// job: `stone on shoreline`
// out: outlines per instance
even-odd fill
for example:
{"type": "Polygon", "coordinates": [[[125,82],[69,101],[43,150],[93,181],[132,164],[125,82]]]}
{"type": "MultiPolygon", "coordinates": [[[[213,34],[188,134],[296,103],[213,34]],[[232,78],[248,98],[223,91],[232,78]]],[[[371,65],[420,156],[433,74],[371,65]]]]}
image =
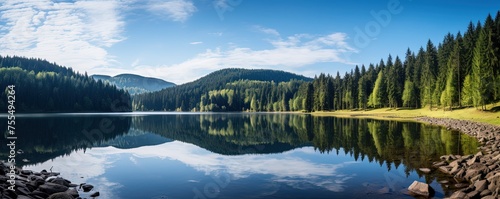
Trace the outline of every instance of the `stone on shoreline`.
{"type": "MultiPolygon", "coordinates": [[[[6,175],[10,172],[10,165],[0,160],[0,198],[37,199],[71,199],[80,198],[77,189],[68,187],[76,187],[78,186],[59,176],[60,173],[43,170],[40,172],[35,172],[28,170],[23,170],[19,168],[15,168],[15,181],[13,181],[15,191],[6,188],[11,186],[9,179],[11,177],[6,175]]],[[[89,184],[85,184],[85,190],[89,191],[93,189],[93,186],[89,184]]]]}
{"type": "Polygon", "coordinates": [[[425,183],[415,181],[409,186],[408,190],[413,194],[422,196],[429,197],[433,196],[435,191],[434,190],[432,187],[425,183]]]}
{"type": "Polygon", "coordinates": [[[48,199],[73,199],[75,198],[71,195],[67,193],[61,192],[59,193],[55,193],[49,196],[48,199]]]}
{"type": "Polygon", "coordinates": [[[430,124],[443,126],[450,130],[456,130],[476,138],[482,145],[477,148],[481,151],[473,155],[458,156],[453,154],[440,156],[441,162],[433,162],[433,167],[438,168],[438,170],[453,177],[459,184],[455,184],[455,187],[461,189],[452,194],[450,198],[495,198],[499,196],[500,192],[500,127],[488,124],[476,122],[453,119],[445,118],[436,118],[422,117],[416,119],[430,124]],[[466,182],[470,185],[462,184],[466,182]]]}
{"type": "Polygon", "coordinates": [[[430,173],[431,170],[428,168],[419,168],[421,169],[418,169],[424,173],[430,173]]]}

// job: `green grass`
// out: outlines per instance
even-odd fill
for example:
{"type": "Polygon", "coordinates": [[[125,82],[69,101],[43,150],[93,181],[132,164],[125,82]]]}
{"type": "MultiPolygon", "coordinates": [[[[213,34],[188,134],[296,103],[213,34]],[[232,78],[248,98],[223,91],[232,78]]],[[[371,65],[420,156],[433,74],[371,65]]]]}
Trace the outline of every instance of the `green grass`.
{"type": "Polygon", "coordinates": [[[413,109],[391,109],[385,108],[368,110],[364,111],[361,110],[357,111],[346,111],[324,112],[315,112],[311,114],[318,116],[326,116],[349,117],[361,117],[381,119],[412,120],[416,117],[427,116],[425,117],[442,118],[449,118],[473,121],[491,124],[495,125],[500,126],[500,106],[498,105],[492,104],[487,106],[487,110],[485,111],[477,110],[475,107],[469,108],[456,109],[452,111],[444,111],[441,109],[437,109],[429,110],[429,108],[413,109]]]}

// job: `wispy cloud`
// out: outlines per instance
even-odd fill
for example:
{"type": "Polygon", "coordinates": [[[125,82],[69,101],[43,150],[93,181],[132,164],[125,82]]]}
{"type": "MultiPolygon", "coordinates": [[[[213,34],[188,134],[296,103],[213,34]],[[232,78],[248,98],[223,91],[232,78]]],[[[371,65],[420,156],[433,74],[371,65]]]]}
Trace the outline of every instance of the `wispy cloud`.
{"type": "Polygon", "coordinates": [[[135,165],[135,159],[156,158],[178,161],[198,171],[202,172],[206,175],[228,174],[232,180],[247,178],[253,175],[270,175],[273,182],[280,182],[299,189],[305,185],[310,186],[321,187],[334,192],[339,192],[344,190],[346,181],[356,175],[351,173],[348,174],[342,173],[338,170],[356,162],[346,162],[335,164],[316,163],[300,157],[303,155],[315,153],[313,147],[307,147],[286,152],[279,156],[269,155],[251,155],[227,156],[213,153],[194,145],[176,141],[153,146],[146,146],[130,149],[117,149],[113,147],[93,148],[85,152],[81,151],[74,152],[69,156],[62,156],[46,162],[26,168],[37,171],[48,168],[55,164],[54,170],[60,172],[64,176],[71,180],[75,179],[78,183],[81,179],[78,177],[84,174],[85,179],[95,181],[103,181],[99,187],[101,190],[106,189],[110,195],[115,191],[122,186],[117,182],[110,182],[106,180],[104,173],[113,167],[119,159],[116,157],[128,157],[135,165]],[[116,156],[119,154],[127,154],[127,156],[116,156]]]}
{"type": "Polygon", "coordinates": [[[193,13],[197,11],[197,9],[194,5],[192,1],[188,0],[170,0],[164,1],[154,0],[149,2],[148,6],[148,10],[158,15],[167,17],[169,19],[173,21],[182,22],[186,21],[187,19],[193,15],[193,13]]]}
{"type": "MultiPolygon", "coordinates": [[[[203,76],[210,72],[224,68],[230,67],[249,68],[262,68],[284,70],[304,74],[305,70],[309,74],[314,74],[318,72],[312,66],[321,63],[339,63],[349,65],[356,65],[345,56],[358,51],[347,43],[348,37],[346,33],[331,33],[333,34],[323,35],[296,34],[285,38],[279,37],[268,41],[271,47],[267,49],[254,49],[247,47],[239,47],[235,46],[225,49],[219,48],[206,49],[205,52],[197,54],[192,58],[180,63],[172,65],[162,65],[154,66],[142,65],[134,68],[135,71],[140,71],[147,76],[153,76],[157,74],[162,74],[161,78],[178,83],[183,83],[191,81],[203,76]]],[[[260,28],[266,32],[275,35],[280,35],[276,30],[265,28],[260,28]]]]}
{"type": "Polygon", "coordinates": [[[194,42],[190,42],[191,45],[196,45],[201,44],[204,42],[198,41],[194,42]]]}
{"type": "Polygon", "coordinates": [[[254,26],[254,28],[258,31],[263,33],[268,34],[275,36],[280,36],[279,32],[276,30],[271,28],[267,28],[260,26],[254,26]]]}
{"type": "Polygon", "coordinates": [[[48,0],[30,1],[7,0],[0,3],[0,23],[4,24],[0,29],[0,55],[17,55],[29,57],[37,57],[55,61],[60,64],[77,68],[81,71],[90,69],[94,67],[110,65],[114,61],[105,49],[120,41],[125,39],[121,34],[124,24],[119,12],[121,4],[119,0],[102,1],[94,0],[56,3],[48,0]]]}

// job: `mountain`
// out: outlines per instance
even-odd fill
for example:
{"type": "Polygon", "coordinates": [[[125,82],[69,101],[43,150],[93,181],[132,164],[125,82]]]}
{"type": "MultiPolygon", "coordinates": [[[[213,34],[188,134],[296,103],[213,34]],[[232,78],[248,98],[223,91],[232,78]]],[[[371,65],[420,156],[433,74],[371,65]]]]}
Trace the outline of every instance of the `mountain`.
{"type": "Polygon", "coordinates": [[[297,91],[299,86],[304,82],[312,81],[312,79],[304,76],[282,71],[275,70],[253,69],[242,69],[230,68],[213,72],[195,81],[174,87],[151,93],[147,93],[134,96],[134,104],[135,110],[146,110],[189,111],[193,110],[210,111],[239,111],[251,109],[251,100],[254,98],[261,100],[267,100],[265,107],[263,101],[258,109],[254,111],[267,110],[274,110],[274,104],[277,100],[286,101],[280,104],[287,104],[289,99],[293,97],[293,93],[297,91]],[[203,99],[209,100],[209,98],[219,98],[208,101],[203,101],[203,99]]]}
{"type": "Polygon", "coordinates": [[[167,142],[171,142],[174,140],[153,133],[147,132],[137,129],[130,128],[128,133],[118,136],[110,140],[104,141],[95,146],[98,147],[104,147],[111,146],[122,149],[129,149],[141,147],[146,146],[150,146],[162,144],[167,142]]]}
{"type": "Polygon", "coordinates": [[[144,77],[139,75],[131,74],[121,74],[113,77],[105,75],[92,75],[91,77],[96,80],[100,80],[104,82],[107,82],[120,88],[127,90],[131,95],[137,94],[162,90],[162,89],[175,86],[174,83],[155,78],[148,77],[144,77]]]}
{"type": "Polygon", "coordinates": [[[8,84],[9,92],[0,92],[0,111],[6,113],[8,108],[11,112],[15,108],[15,113],[40,112],[106,112],[131,111],[131,102],[129,94],[111,85],[96,81],[85,74],[80,74],[74,71],[70,68],[65,67],[40,59],[12,56],[0,56],[0,79],[4,90],[8,84]]]}

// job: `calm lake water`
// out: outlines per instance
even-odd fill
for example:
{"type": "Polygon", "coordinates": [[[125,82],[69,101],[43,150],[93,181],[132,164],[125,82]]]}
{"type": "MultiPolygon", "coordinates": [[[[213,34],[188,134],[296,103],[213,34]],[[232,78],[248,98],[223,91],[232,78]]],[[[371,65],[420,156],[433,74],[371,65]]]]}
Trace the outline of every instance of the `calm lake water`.
{"type": "MultiPolygon", "coordinates": [[[[430,183],[436,191],[436,197],[442,197],[451,191],[438,181],[448,180],[436,171],[425,175],[417,168],[428,167],[443,154],[474,154],[479,146],[474,138],[438,127],[408,122],[383,121],[368,119],[352,119],[329,117],[314,117],[302,114],[244,113],[218,114],[180,113],[134,113],[130,114],[44,114],[16,117],[17,147],[25,152],[16,157],[17,166],[36,171],[44,169],[61,172],[61,176],[77,184],[85,182],[95,185],[95,191],[99,191],[102,198],[132,199],[187,198],[355,198],[413,198],[405,193],[407,188],[414,180],[430,183]]],[[[7,148],[2,144],[0,158],[7,160],[7,148]]],[[[0,128],[6,129],[6,121],[0,123],[0,128]]],[[[4,135],[2,143],[7,143],[4,135]]]]}

